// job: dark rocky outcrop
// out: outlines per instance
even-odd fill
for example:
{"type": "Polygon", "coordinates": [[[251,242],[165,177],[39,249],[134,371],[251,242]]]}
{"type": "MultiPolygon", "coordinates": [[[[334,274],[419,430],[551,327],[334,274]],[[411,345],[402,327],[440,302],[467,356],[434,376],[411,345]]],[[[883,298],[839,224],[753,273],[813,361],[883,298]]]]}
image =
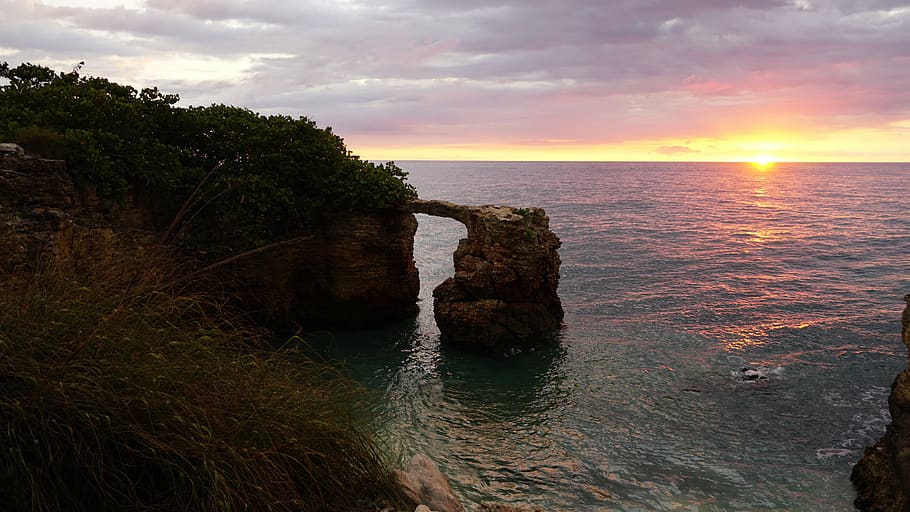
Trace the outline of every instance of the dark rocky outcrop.
{"type": "Polygon", "coordinates": [[[75,188],[62,162],[37,159],[22,155],[20,147],[10,144],[4,144],[4,149],[0,154],[0,256],[0,270],[9,270],[34,263],[40,253],[48,252],[54,257],[67,255],[72,237],[73,219],[76,209],[75,188]]]}
{"type": "Polygon", "coordinates": [[[444,342],[483,348],[491,348],[508,351],[525,348],[546,339],[560,328],[564,313],[557,293],[560,261],[557,250],[561,242],[549,228],[549,220],[542,208],[514,208],[506,206],[465,206],[442,201],[415,200],[411,204],[411,212],[456,219],[467,227],[467,237],[461,240],[454,254],[455,275],[442,283],[434,291],[435,318],[444,342]]]}
{"type": "Polygon", "coordinates": [[[245,306],[266,323],[279,326],[294,323],[311,326],[359,327],[415,315],[418,310],[419,279],[413,256],[413,242],[418,222],[412,214],[389,210],[358,214],[346,214],[323,219],[295,239],[276,248],[239,260],[228,268],[235,293],[244,299],[245,306]]]}
{"type": "MultiPolygon", "coordinates": [[[[519,209],[503,206],[464,206],[441,201],[415,200],[404,210],[385,209],[353,214],[325,214],[290,236],[290,240],[240,257],[223,256],[232,262],[217,269],[231,296],[240,299],[241,306],[270,326],[309,325],[357,327],[416,314],[419,280],[413,256],[413,242],[417,224],[414,212],[457,219],[467,227],[468,237],[460,241],[454,255],[455,275],[434,289],[435,316],[444,342],[509,351],[524,348],[546,339],[561,327],[563,312],[557,292],[559,273],[558,239],[550,229],[546,213],[540,208],[519,209]]],[[[156,242],[167,223],[162,205],[138,191],[120,201],[101,200],[90,191],[75,187],[62,161],[38,159],[24,154],[19,146],[7,143],[0,148],[0,272],[35,263],[40,253],[53,259],[85,257],[97,263],[116,257],[114,247],[131,251],[156,242]]]]}
{"type": "MultiPolygon", "coordinates": [[[[310,225],[306,231],[292,234],[291,241],[235,261],[217,270],[230,292],[241,300],[241,305],[265,323],[278,327],[292,324],[358,326],[416,314],[419,280],[413,257],[413,240],[417,220],[409,212],[384,210],[360,214],[328,215],[310,225]]],[[[150,199],[129,197],[120,202],[100,199],[93,191],[76,188],[62,161],[40,159],[25,155],[17,145],[5,144],[0,149],[0,272],[35,264],[40,254],[47,260],[88,258],[100,264],[115,257],[115,248],[133,250],[156,241],[164,224],[150,199]]]]}
{"type": "MultiPolygon", "coordinates": [[[[144,239],[146,233],[139,229],[119,230],[113,226],[109,208],[97,201],[85,202],[86,194],[80,194],[66,170],[64,162],[30,157],[16,151],[0,151],[0,272],[8,272],[17,269],[34,269],[36,264],[67,259],[91,258],[95,261],[103,263],[111,258],[114,246],[135,244],[137,239],[144,239]]],[[[136,209],[126,215],[127,208],[118,208],[125,218],[135,219],[136,209]]]]}
{"type": "MultiPolygon", "coordinates": [[[[863,512],[910,512],[910,366],[899,374],[892,385],[889,403],[891,422],[883,438],[873,446],[866,449],[863,457],[854,468],[851,478],[857,491],[855,506],[863,512]]],[[[902,341],[910,350],[910,294],[904,298],[908,303],[902,318],[902,341]]]]}

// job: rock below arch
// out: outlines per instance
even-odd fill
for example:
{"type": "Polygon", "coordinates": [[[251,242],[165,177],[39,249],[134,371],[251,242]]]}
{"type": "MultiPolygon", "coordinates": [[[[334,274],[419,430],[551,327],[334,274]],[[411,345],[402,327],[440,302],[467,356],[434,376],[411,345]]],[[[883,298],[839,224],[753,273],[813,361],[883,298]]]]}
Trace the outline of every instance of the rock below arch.
{"type": "Polygon", "coordinates": [[[462,222],[467,228],[467,237],[461,240],[454,254],[455,275],[447,279],[434,290],[435,318],[444,343],[509,351],[526,348],[547,339],[561,327],[564,314],[557,292],[560,262],[558,251],[561,242],[549,228],[549,219],[542,208],[516,208],[505,206],[465,206],[442,201],[415,200],[411,204],[411,212],[451,218],[462,222]]]}

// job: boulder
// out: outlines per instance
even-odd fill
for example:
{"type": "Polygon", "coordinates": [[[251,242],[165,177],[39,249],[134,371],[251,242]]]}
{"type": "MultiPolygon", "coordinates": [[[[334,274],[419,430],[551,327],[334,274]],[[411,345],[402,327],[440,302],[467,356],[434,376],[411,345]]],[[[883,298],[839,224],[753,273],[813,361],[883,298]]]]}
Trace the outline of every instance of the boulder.
{"type": "Polygon", "coordinates": [[[460,502],[451,487],[447,478],[443,475],[432,461],[425,454],[416,454],[411,459],[406,471],[395,470],[394,477],[405,494],[414,502],[427,507],[435,512],[466,512],[464,507],[460,502]]]}
{"type": "Polygon", "coordinates": [[[467,227],[467,238],[461,239],[454,255],[455,274],[434,289],[434,311],[442,342],[509,352],[523,349],[548,339],[561,327],[564,314],[557,292],[560,262],[558,251],[561,242],[549,228],[549,220],[544,210],[539,208],[515,208],[507,206],[465,206],[442,201],[415,200],[410,205],[412,212],[452,218],[461,222],[467,227]]]}
{"type": "Polygon", "coordinates": [[[25,152],[23,148],[17,144],[11,143],[0,143],[0,155],[5,155],[24,156],[25,152]]]}

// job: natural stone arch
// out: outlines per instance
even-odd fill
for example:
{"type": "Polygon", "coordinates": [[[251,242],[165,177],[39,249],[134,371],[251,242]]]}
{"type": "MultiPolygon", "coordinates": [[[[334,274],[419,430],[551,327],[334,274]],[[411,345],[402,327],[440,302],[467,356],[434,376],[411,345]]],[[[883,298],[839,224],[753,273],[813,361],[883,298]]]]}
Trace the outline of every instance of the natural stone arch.
{"type": "Polygon", "coordinates": [[[549,220],[542,208],[516,208],[505,206],[466,206],[438,200],[415,200],[410,203],[410,212],[455,219],[467,227],[467,237],[460,240],[454,255],[455,274],[434,289],[434,315],[444,343],[510,350],[525,348],[547,338],[560,328],[564,314],[557,292],[560,261],[557,250],[561,242],[549,228],[549,220]]]}

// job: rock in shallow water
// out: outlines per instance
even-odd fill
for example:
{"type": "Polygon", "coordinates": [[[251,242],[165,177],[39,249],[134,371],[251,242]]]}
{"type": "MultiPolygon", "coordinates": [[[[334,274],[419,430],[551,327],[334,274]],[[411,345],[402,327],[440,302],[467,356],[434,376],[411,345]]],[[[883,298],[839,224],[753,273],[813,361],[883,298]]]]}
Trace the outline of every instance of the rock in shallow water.
{"type": "Polygon", "coordinates": [[[526,348],[547,340],[561,327],[564,314],[557,292],[560,262],[558,251],[561,242],[549,228],[549,220],[544,210],[537,208],[515,208],[504,206],[468,206],[439,201],[418,200],[411,203],[412,212],[457,219],[467,227],[467,238],[461,240],[454,254],[455,275],[445,281],[434,290],[434,311],[442,342],[509,352],[526,348]]]}
{"type": "Polygon", "coordinates": [[[443,475],[432,461],[425,454],[415,454],[410,461],[406,471],[395,470],[394,475],[396,480],[406,495],[416,503],[427,506],[434,512],[466,512],[451,487],[447,478],[443,475]]]}

